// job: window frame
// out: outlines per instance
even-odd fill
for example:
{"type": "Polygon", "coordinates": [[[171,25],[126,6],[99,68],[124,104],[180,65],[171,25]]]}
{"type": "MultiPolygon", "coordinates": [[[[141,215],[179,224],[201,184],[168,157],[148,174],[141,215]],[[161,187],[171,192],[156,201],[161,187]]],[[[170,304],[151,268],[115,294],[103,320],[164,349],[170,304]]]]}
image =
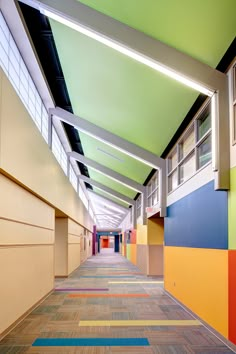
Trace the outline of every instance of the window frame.
{"type": "Polygon", "coordinates": [[[160,196],[159,181],[159,170],[157,170],[150,180],[147,185],[147,194],[146,198],[147,206],[150,207],[151,207],[158,204],[160,200],[160,196]],[[153,197],[155,198],[156,195],[157,199],[156,203],[153,203],[153,197]],[[149,203],[150,201],[151,203],[151,204],[149,203]]]}
{"type": "Polygon", "coordinates": [[[232,104],[232,141],[232,145],[236,145],[236,61],[235,61],[232,67],[231,78],[232,76],[232,83],[231,87],[232,91],[231,101],[230,104],[232,104]]]}
{"type": "Polygon", "coordinates": [[[142,203],[142,194],[140,194],[136,201],[136,218],[139,219],[137,218],[141,217],[142,213],[141,211],[142,203]]]}
{"type": "Polygon", "coordinates": [[[192,120],[171,150],[166,159],[167,169],[167,181],[168,191],[167,195],[173,192],[209,164],[211,163],[212,159],[205,164],[199,168],[199,148],[202,144],[207,138],[212,136],[212,125],[198,140],[198,128],[199,130],[198,122],[204,115],[208,111],[211,118],[211,99],[207,98],[203,104],[194,116],[192,120]],[[193,153],[195,160],[194,172],[192,174],[182,181],[180,179],[180,168],[182,164],[190,158],[193,153]],[[180,158],[180,145],[189,134],[192,129],[194,133],[194,142],[192,147],[184,157],[180,158]],[[169,178],[177,171],[177,187],[169,189],[169,178]],[[171,163],[170,164],[171,158],[177,150],[177,165],[173,168],[170,169],[171,163]]]}

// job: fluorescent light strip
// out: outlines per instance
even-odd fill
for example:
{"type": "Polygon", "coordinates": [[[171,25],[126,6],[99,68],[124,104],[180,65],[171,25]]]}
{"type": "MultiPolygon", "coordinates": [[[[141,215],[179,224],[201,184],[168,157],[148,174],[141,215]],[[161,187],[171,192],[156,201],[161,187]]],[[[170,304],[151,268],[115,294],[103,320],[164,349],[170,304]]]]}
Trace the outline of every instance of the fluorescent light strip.
{"type": "Polygon", "coordinates": [[[206,87],[170,69],[147,57],[124,46],[119,43],[112,40],[82,25],[77,24],[69,20],[64,17],[46,9],[40,8],[40,12],[54,20],[59,22],[87,36],[115,50],[143,64],[157,71],[162,73],[167,76],[189,87],[210,97],[214,94],[214,91],[209,89],[206,87]]]}

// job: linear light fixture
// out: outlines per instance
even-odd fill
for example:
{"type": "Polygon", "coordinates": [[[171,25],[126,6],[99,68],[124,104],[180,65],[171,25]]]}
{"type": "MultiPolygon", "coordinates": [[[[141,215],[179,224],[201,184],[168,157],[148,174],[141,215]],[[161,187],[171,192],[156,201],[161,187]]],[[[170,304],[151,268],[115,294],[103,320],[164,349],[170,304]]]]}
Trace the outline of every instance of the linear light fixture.
{"type": "Polygon", "coordinates": [[[99,42],[139,62],[179,82],[189,87],[210,97],[214,94],[214,91],[208,88],[197,82],[192,80],[185,76],[180,74],[161,64],[125,46],[120,43],[113,40],[83,25],[78,24],[72,21],[67,19],[61,15],[47,9],[40,7],[40,12],[46,16],[71,28],[99,42]]]}

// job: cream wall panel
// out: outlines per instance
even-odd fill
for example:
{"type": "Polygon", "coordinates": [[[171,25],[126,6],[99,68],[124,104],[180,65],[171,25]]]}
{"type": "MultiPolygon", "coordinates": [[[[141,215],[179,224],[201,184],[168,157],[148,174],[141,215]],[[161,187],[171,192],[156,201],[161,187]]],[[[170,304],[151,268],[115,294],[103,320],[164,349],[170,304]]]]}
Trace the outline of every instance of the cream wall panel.
{"type": "MultiPolygon", "coordinates": [[[[0,138],[2,134],[2,121],[1,117],[2,107],[2,90],[3,72],[1,68],[0,66],[0,138]]],[[[0,140],[0,168],[1,166],[1,138],[0,140]]],[[[1,0],[0,1],[0,9],[1,7],[1,0]]]]}
{"type": "Polygon", "coordinates": [[[49,203],[73,219],[92,230],[92,222],[90,217],[82,202],[78,197],[77,194],[41,135],[6,76],[0,68],[1,73],[0,78],[2,87],[1,98],[2,104],[0,107],[1,133],[0,140],[0,168],[12,176],[21,183],[44,199],[49,203]],[[83,216],[86,215],[86,220],[83,216]]]}
{"type": "MultiPolygon", "coordinates": [[[[53,230],[54,226],[55,213],[54,209],[44,202],[8,178],[1,174],[0,175],[0,217],[8,218],[14,220],[23,222],[43,227],[49,228],[53,230]]],[[[10,140],[8,136],[9,142],[10,140]]]]}
{"type": "Polygon", "coordinates": [[[54,267],[53,246],[51,245],[39,246],[30,246],[8,247],[0,248],[0,274],[1,284],[5,285],[1,287],[0,296],[0,334],[5,330],[43,297],[53,289],[54,285],[54,267]]]}
{"type": "Polygon", "coordinates": [[[80,225],[74,222],[73,220],[69,219],[68,222],[68,233],[73,235],[77,235],[79,236],[84,233],[84,228],[80,225]]]}
{"type": "Polygon", "coordinates": [[[80,238],[79,236],[75,236],[70,234],[68,234],[68,243],[71,244],[80,244],[80,238]]]}
{"type": "Polygon", "coordinates": [[[58,276],[67,276],[68,274],[68,219],[66,218],[56,218],[55,225],[55,275],[58,276]]]}
{"type": "Polygon", "coordinates": [[[68,274],[69,274],[74,271],[78,266],[79,268],[80,262],[80,244],[69,244],[68,247],[68,274]]]}
{"type": "Polygon", "coordinates": [[[28,244],[50,244],[54,243],[54,230],[50,230],[19,223],[6,220],[0,219],[0,245],[28,244]]]}

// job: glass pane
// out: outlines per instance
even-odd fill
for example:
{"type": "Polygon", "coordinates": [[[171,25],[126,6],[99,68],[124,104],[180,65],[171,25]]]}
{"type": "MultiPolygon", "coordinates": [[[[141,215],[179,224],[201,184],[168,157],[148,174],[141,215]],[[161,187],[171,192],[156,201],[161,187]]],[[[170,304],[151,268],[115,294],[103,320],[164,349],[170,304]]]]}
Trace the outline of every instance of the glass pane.
{"type": "Polygon", "coordinates": [[[184,137],[179,146],[180,146],[180,159],[181,159],[188,155],[194,147],[195,146],[194,131],[193,127],[192,127],[185,137],[184,137]]]}
{"type": "Polygon", "coordinates": [[[233,110],[233,118],[234,132],[234,143],[236,140],[236,105],[235,103],[233,110]]]}
{"type": "Polygon", "coordinates": [[[210,109],[208,106],[207,108],[203,113],[199,119],[197,120],[198,134],[197,132],[198,140],[200,140],[202,138],[211,127],[211,120],[210,109]]]}
{"type": "Polygon", "coordinates": [[[233,99],[235,102],[236,98],[236,64],[233,69],[233,99]]]}
{"type": "Polygon", "coordinates": [[[10,56],[10,58],[12,54],[11,53],[12,52],[13,52],[15,57],[18,62],[20,61],[20,54],[18,49],[12,36],[10,36],[10,56]]]}
{"type": "Polygon", "coordinates": [[[10,80],[13,84],[17,91],[19,92],[19,78],[18,74],[15,70],[15,68],[11,62],[9,64],[9,76],[10,80]]]}
{"type": "Polygon", "coordinates": [[[25,88],[24,85],[23,86],[20,82],[20,97],[23,99],[24,103],[28,105],[28,93],[25,88]]]}
{"type": "Polygon", "coordinates": [[[2,14],[1,12],[0,14],[0,26],[3,32],[7,38],[9,38],[9,34],[10,34],[8,27],[2,14]]]}
{"type": "Polygon", "coordinates": [[[169,158],[168,161],[168,172],[172,171],[177,165],[178,160],[177,151],[177,147],[172,153],[169,158]]]}
{"type": "Polygon", "coordinates": [[[192,154],[180,165],[180,183],[184,182],[187,179],[194,174],[196,169],[195,168],[195,156],[196,155],[192,154]]]}
{"type": "Polygon", "coordinates": [[[20,81],[21,85],[23,85],[28,95],[28,80],[27,78],[22,71],[21,69],[20,72],[20,81]]]}
{"type": "Polygon", "coordinates": [[[158,180],[157,175],[155,175],[152,181],[152,191],[155,190],[158,185],[158,180]]]}
{"type": "Polygon", "coordinates": [[[206,164],[210,161],[211,161],[212,157],[211,146],[211,136],[208,137],[208,138],[204,140],[200,146],[198,148],[198,168],[200,168],[206,164]]]}
{"type": "MultiPolygon", "coordinates": [[[[20,64],[22,75],[23,73],[28,83],[28,81],[29,76],[28,69],[26,67],[26,66],[22,58],[21,57],[20,64]]],[[[27,85],[28,87],[28,84],[27,85]]]]}
{"type": "Polygon", "coordinates": [[[3,68],[3,69],[7,76],[8,74],[8,68],[9,60],[7,54],[1,44],[0,42],[0,64],[3,68]]]}
{"type": "Polygon", "coordinates": [[[177,170],[173,172],[168,178],[168,192],[170,192],[175,189],[178,185],[178,177],[177,170]]]}
{"type": "Polygon", "coordinates": [[[6,35],[3,31],[1,27],[0,28],[0,42],[7,55],[8,55],[9,49],[9,36],[6,36],[6,35]]]}
{"type": "Polygon", "coordinates": [[[157,189],[153,194],[152,199],[153,205],[157,204],[158,202],[158,198],[159,200],[158,196],[159,190],[157,189]]]}

